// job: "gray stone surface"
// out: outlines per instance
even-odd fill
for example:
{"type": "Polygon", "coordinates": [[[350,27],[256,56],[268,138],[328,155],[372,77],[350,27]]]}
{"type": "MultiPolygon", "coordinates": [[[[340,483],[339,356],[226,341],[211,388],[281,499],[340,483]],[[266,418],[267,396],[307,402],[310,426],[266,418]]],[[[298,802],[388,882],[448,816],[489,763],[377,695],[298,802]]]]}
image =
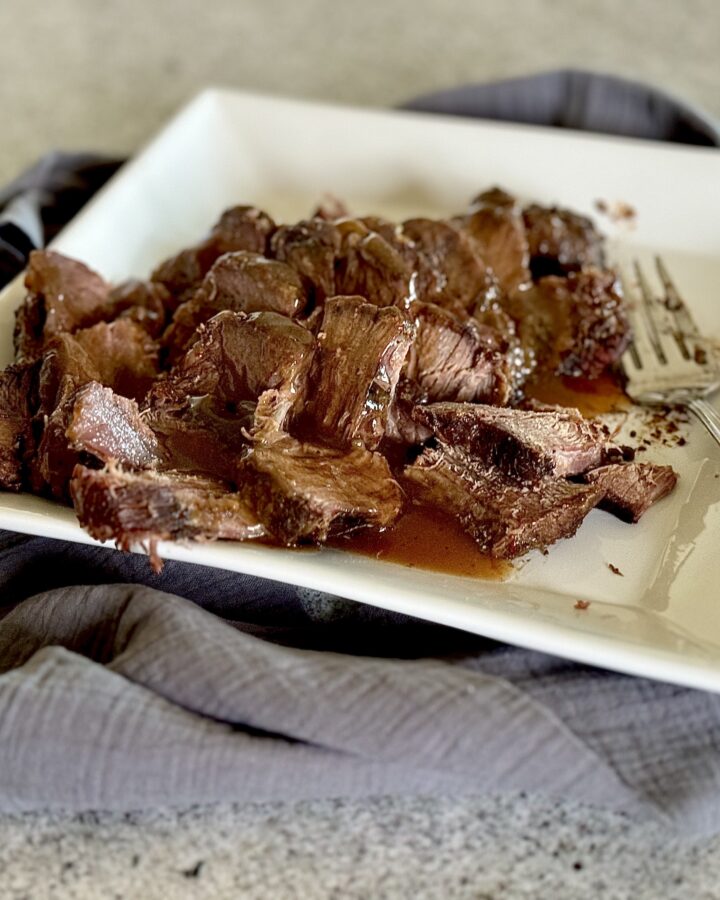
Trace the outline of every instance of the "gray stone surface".
{"type": "Polygon", "coordinates": [[[14,899],[119,897],[158,900],[169,898],[344,898],[473,898],[477,900],[601,898],[607,900],[710,900],[719,896],[720,860],[712,845],[686,842],[655,827],[639,827],[624,816],[602,814],[572,805],[556,806],[522,797],[435,800],[386,798],[362,803],[325,802],[305,803],[289,808],[280,805],[197,808],[176,814],[158,812],[122,817],[94,814],[73,818],[28,816],[0,823],[0,895],[14,899]]]}
{"type": "MultiPolygon", "coordinates": [[[[52,147],[131,153],[182,103],[208,83],[371,105],[388,105],[433,88],[566,66],[601,69],[657,83],[720,116],[719,6],[715,0],[687,0],[682,4],[660,4],[652,0],[485,0],[367,0],[352,4],[334,0],[102,0],[1,0],[0,32],[3,36],[0,89],[3,152],[0,156],[0,182],[52,147]]],[[[120,817],[97,813],[74,818],[41,814],[0,820],[0,897],[14,898],[318,897],[629,898],[720,898],[720,839],[692,842],[614,814],[525,797],[428,800],[385,799],[364,803],[325,802],[292,806],[218,807],[120,817]]]]}

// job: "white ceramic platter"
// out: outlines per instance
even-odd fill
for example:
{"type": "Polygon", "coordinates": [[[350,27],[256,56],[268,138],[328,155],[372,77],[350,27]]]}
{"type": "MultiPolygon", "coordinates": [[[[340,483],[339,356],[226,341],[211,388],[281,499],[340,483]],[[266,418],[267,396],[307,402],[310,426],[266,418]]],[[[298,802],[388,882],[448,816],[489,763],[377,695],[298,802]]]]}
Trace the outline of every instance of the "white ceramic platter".
{"type": "MultiPolygon", "coordinates": [[[[618,251],[648,261],[661,250],[704,332],[720,338],[720,153],[710,150],[662,145],[547,129],[391,112],[349,109],[211,89],[191,102],[138,157],[125,167],[61,234],[54,247],[82,259],[113,281],[147,274],[160,258],[198,239],[226,206],[246,201],[266,208],[277,220],[302,218],[325,191],[345,198],[353,209],[396,217],[443,214],[460,210],[478,190],[497,183],[526,198],[559,203],[592,215],[596,200],[629,202],[638,212],[634,225],[603,223],[618,251]]],[[[546,556],[532,553],[506,582],[494,582],[439,574],[333,550],[301,553],[248,544],[161,545],[162,556],[295,583],[547,652],[613,669],[720,691],[720,451],[700,429],[692,427],[685,447],[653,449],[646,458],[674,464],[681,478],[674,494],[647,513],[639,526],[629,526],[600,511],[592,511],[576,537],[554,546],[546,556]],[[588,609],[576,609],[576,600],[591,601],[588,609]],[[622,570],[623,578],[610,572],[608,562],[622,570]]],[[[32,496],[1,494],[0,528],[92,544],[69,510],[32,496]]],[[[11,362],[12,312],[23,296],[20,279],[0,294],[0,363],[11,362]]]]}

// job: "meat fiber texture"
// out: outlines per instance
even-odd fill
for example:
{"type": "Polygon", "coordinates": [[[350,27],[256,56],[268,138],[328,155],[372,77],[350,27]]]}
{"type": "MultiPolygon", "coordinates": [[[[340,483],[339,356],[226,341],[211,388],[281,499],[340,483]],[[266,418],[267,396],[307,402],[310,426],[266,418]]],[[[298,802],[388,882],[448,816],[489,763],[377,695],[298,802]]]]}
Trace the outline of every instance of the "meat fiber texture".
{"type": "Polygon", "coordinates": [[[316,543],[361,529],[390,529],[411,502],[430,503],[452,512],[485,553],[512,557],[574,533],[588,510],[599,503],[631,519],[672,487],[670,474],[607,464],[608,434],[573,410],[524,410],[516,408],[528,379],[550,373],[596,376],[617,361],[630,336],[615,275],[603,268],[602,239],[589,221],[566,210],[523,205],[497,187],[478,195],[466,211],[447,219],[416,218],[399,223],[353,213],[337,200],[323,204],[306,220],[281,225],[255,206],[231,206],[201,240],[159,264],[147,280],[135,278],[113,287],[83,263],[49,250],[33,253],[26,277],[27,296],[16,315],[16,363],[0,375],[0,488],[31,491],[73,504],[80,520],[93,536],[127,548],[138,541],[154,548],[160,540],[258,539],[289,545],[316,543]]]}

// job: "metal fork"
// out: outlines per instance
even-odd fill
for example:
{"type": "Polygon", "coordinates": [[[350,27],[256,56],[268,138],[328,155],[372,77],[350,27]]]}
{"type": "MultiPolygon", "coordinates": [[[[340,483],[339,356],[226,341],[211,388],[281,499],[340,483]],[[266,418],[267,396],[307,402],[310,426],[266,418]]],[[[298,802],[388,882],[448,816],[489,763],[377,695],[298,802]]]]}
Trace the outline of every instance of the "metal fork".
{"type": "Polygon", "coordinates": [[[671,405],[685,407],[699,419],[720,445],[720,415],[705,398],[720,385],[720,357],[715,347],[701,336],[686,305],[660,257],[656,255],[655,264],[663,291],[662,295],[654,294],[639,262],[633,260],[634,285],[624,271],[622,276],[634,337],[622,360],[627,380],[627,392],[631,399],[642,405],[671,405]]]}

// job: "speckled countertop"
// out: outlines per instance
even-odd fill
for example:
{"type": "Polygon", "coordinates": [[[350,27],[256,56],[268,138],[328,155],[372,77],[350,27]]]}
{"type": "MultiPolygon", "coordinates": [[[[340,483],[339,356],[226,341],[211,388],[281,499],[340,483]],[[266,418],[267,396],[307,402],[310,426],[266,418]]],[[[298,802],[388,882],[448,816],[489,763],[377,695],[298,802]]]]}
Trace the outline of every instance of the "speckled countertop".
{"type": "MultiPolygon", "coordinates": [[[[209,83],[364,104],[387,105],[434,88],[567,66],[605,70],[662,84],[720,118],[719,6],[715,0],[691,0],[674,5],[645,0],[534,0],[469,2],[465,0],[363,0],[362,4],[323,0],[177,0],[53,0],[0,3],[0,32],[4,37],[0,94],[2,130],[1,183],[51,147],[131,153],[187,98],[209,83]]],[[[123,816],[98,812],[76,817],[42,813],[0,820],[0,898],[195,897],[296,897],[649,898],[720,898],[720,839],[686,840],[619,815],[558,802],[517,796],[428,799],[381,799],[359,803],[329,801],[291,805],[198,808],[123,816]]]]}

